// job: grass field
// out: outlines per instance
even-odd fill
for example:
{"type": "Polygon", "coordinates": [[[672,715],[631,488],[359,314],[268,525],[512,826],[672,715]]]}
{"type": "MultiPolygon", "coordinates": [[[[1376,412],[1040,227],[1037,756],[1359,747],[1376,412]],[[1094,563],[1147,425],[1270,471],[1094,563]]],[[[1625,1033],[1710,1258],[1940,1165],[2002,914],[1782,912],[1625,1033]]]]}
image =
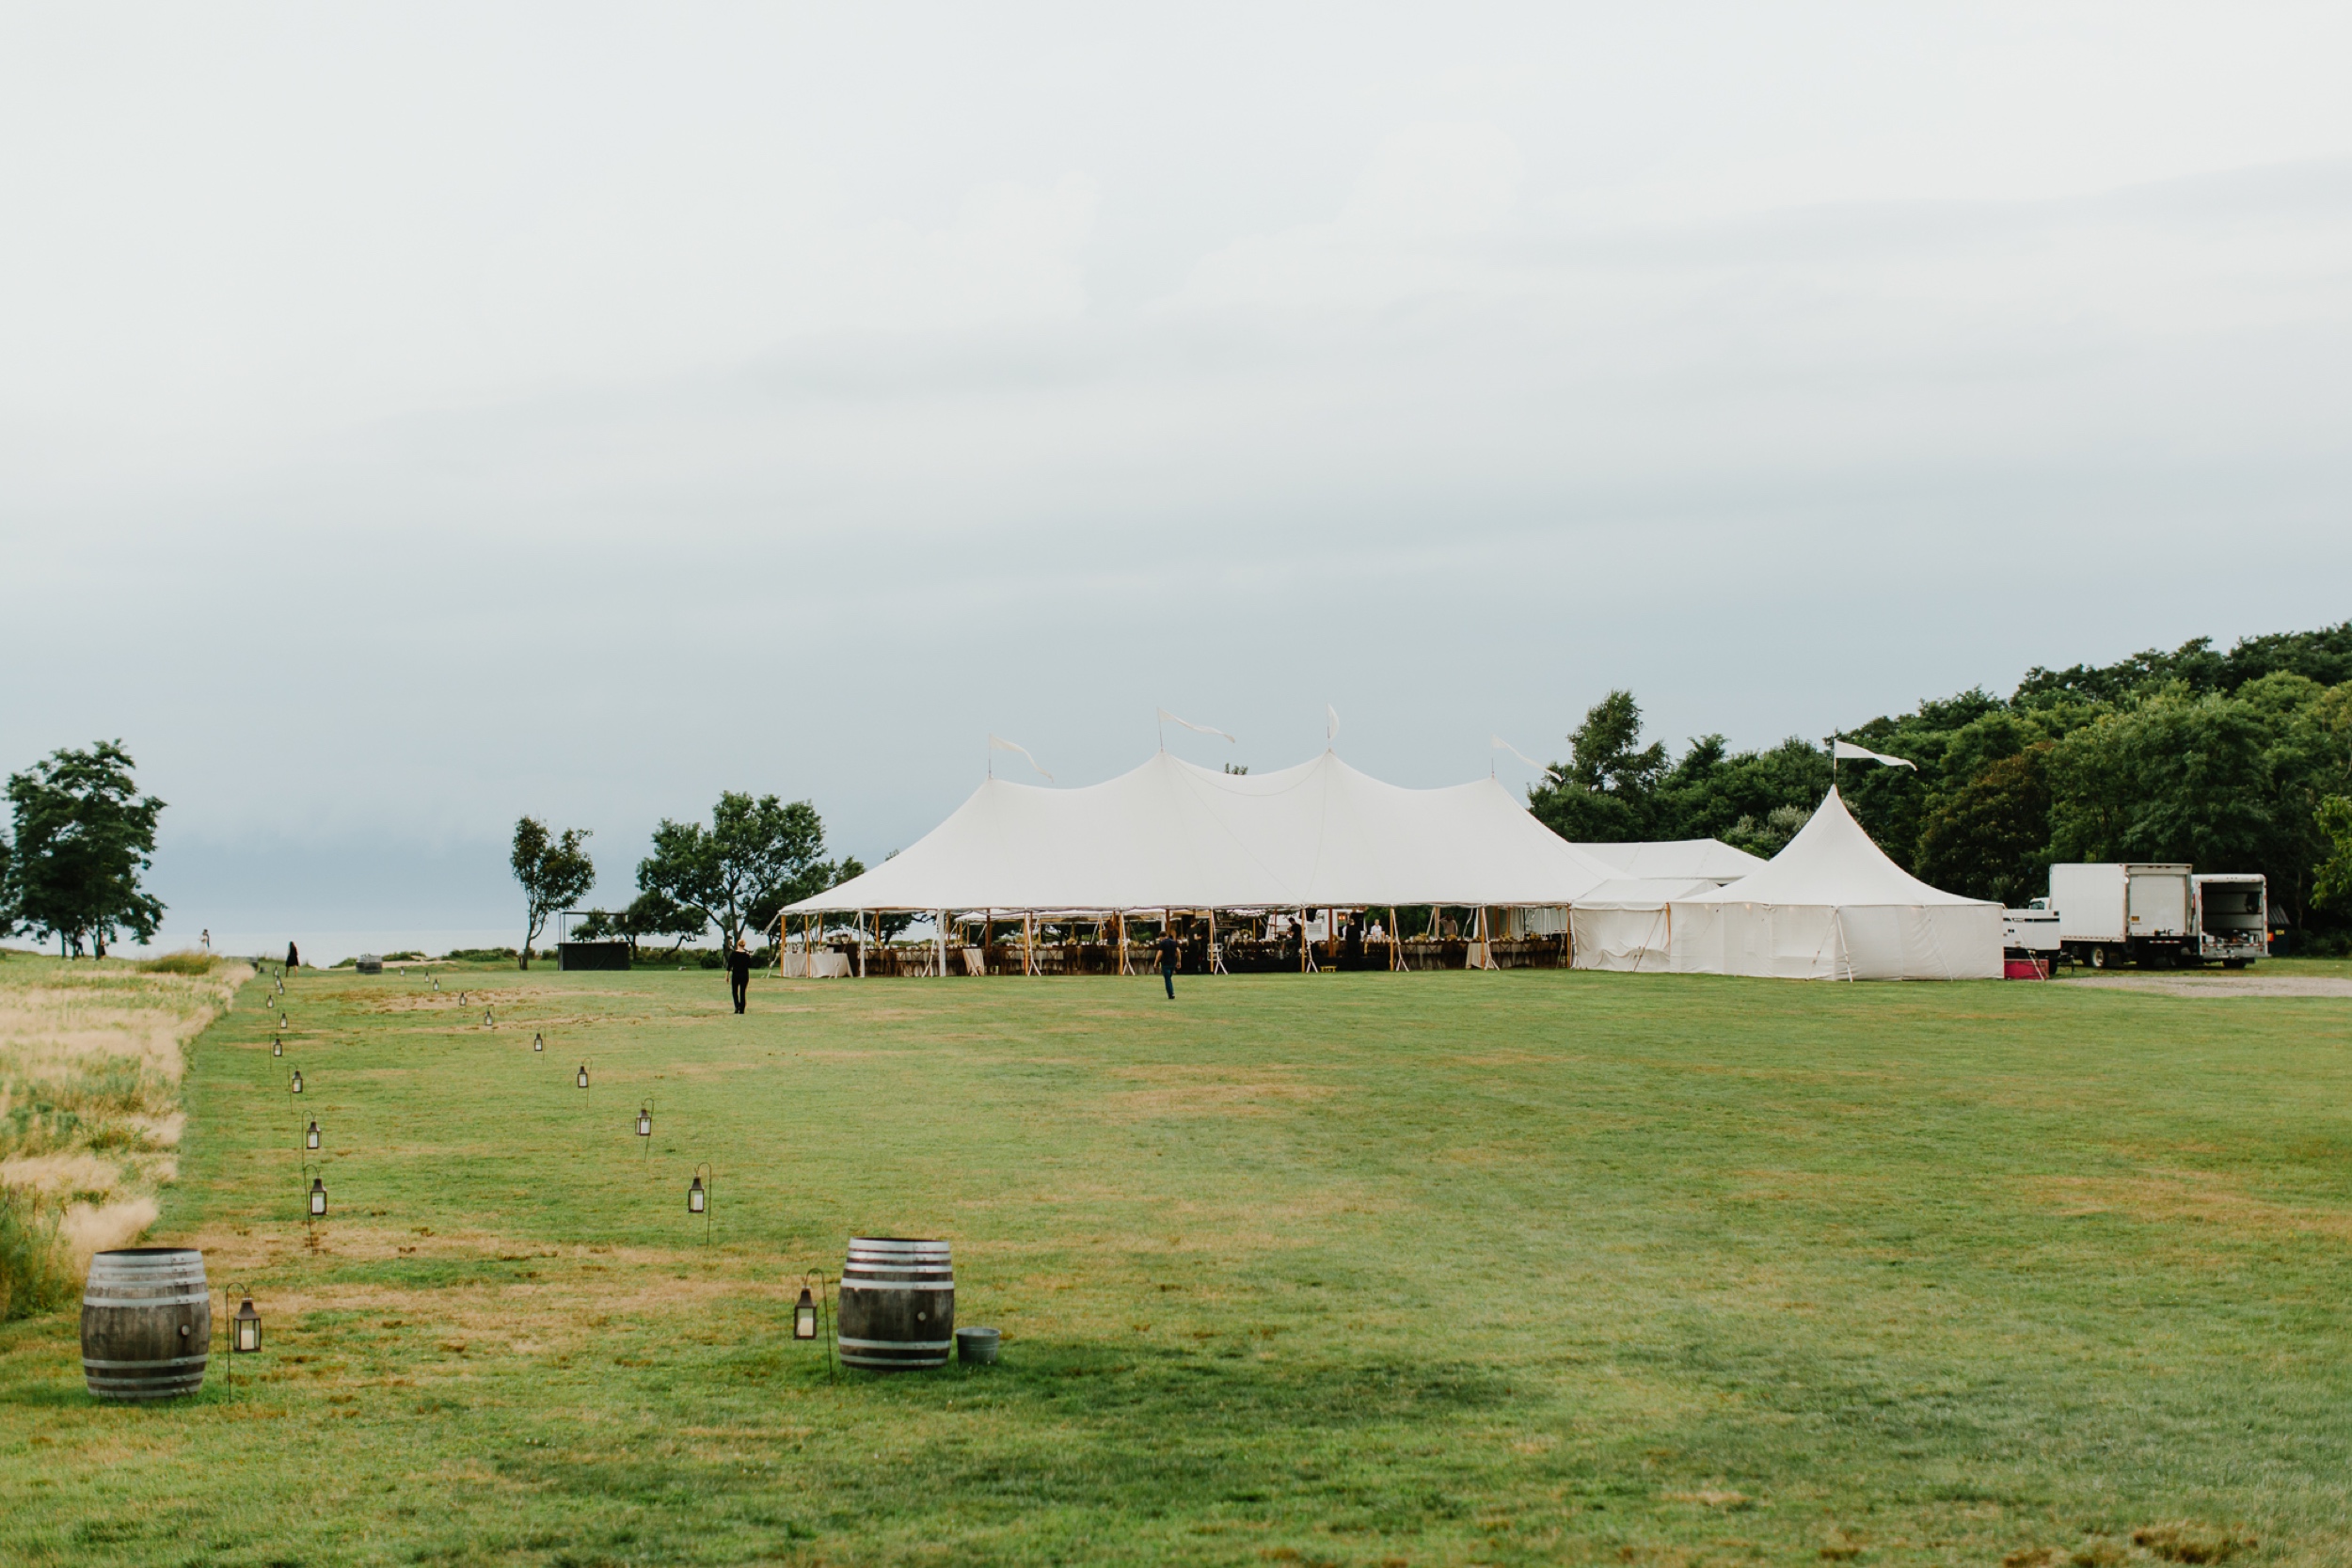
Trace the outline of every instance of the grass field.
{"type": "Polygon", "coordinates": [[[256,980],[194,1046],[181,1167],[156,1236],[203,1245],[215,1283],[249,1282],[268,1326],[235,1391],[165,1409],[99,1408],[82,1393],[71,1312],[0,1329],[0,1560],[35,1563],[790,1563],[2345,1562],[2352,1551],[2352,1001],[2181,998],[2043,985],[1846,986],[1551,973],[1194,980],[1170,1006],[1152,980],[761,982],[737,1020],[720,975],[482,971],[421,977],[304,974],[289,985],[285,1061],[256,980]],[[946,1236],[956,1246],[960,1319],[1005,1330],[999,1369],[828,1383],[822,1359],[786,1337],[800,1271],[835,1268],[853,1232],[946,1236]],[[311,1249],[301,1221],[296,1114],[321,1121],[332,1212],[311,1249]],[[684,1212],[690,1171],[716,1169],[711,1242],[684,1212]],[[628,1124],[650,1099],[657,1134],[646,1150],[628,1124]]]}

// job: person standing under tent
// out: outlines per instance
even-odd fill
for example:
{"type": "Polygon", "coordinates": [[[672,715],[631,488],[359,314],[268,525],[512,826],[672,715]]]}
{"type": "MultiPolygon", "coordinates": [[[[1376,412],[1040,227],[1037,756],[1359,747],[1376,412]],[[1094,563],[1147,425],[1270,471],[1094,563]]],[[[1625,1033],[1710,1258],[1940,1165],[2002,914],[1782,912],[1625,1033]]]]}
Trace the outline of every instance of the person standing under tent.
{"type": "Polygon", "coordinates": [[[752,965],[752,958],[743,937],[739,936],[737,943],[726,958],[734,1010],[739,1015],[745,1013],[752,965]]]}
{"type": "Polygon", "coordinates": [[[1173,1000],[1173,978],[1179,959],[1179,945],[1168,927],[1164,923],[1162,933],[1156,944],[1160,973],[1163,978],[1168,999],[1173,1000]]]}

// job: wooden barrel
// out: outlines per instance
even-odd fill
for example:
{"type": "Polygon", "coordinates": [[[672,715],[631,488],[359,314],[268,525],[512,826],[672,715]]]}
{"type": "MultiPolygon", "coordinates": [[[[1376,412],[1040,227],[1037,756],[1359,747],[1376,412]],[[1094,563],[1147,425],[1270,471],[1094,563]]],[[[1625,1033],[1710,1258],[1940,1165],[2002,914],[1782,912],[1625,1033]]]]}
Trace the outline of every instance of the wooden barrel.
{"type": "Polygon", "coordinates": [[[943,1367],[954,1346],[954,1285],[949,1244],[945,1241],[887,1238],[852,1238],[840,1285],[838,1347],[843,1364],[878,1370],[923,1370],[943,1367]]]}
{"type": "Polygon", "coordinates": [[[81,1317],[81,1338],[87,1386],[94,1397],[114,1402],[157,1400],[196,1393],[202,1384],[209,1353],[211,1304],[200,1251],[182,1248],[136,1248],[100,1252],[91,1260],[81,1317]]]}

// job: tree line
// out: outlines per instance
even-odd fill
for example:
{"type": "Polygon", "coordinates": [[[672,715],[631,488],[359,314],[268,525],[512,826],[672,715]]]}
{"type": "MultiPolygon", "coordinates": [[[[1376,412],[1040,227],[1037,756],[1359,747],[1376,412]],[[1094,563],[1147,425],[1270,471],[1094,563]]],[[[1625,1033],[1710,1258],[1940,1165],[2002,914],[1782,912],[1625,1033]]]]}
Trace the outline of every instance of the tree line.
{"type": "MultiPolygon", "coordinates": [[[[637,897],[619,911],[592,911],[570,933],[577,941],[617,940],[628,942],[633,959],[645,942],[673,938],[672,951],[715,928],[724,949],[769,930],[784,907],[864,873],[856,857],[827,860],[822,819],[811,802],[727,791],[720,795],[708,825],[662,819],[653,833],[652,849],[636,866],[637,897]]],[[[552,831],[539,819],[524,816],[516,828],[510,864],[528,899],[527,934],[519,959],[523,968],[548,919],[584,897],[596,884],[594,863],[583,847],[587,830],[552,831]]]]}
{"type": "MultiPolygon", "coordinates": [[[[1950,891],[2016,905],[2044,893],[2052,861],[2180,861],[2208,871],[2262,871],[2268,879],[2273,917],[2330,945],[2352,927],[2352,621],[2317,630],[2245,638],[2224,653],[2205,638],[2105,665],[2031,670],[2007,698],[1976,689],[1841,730],[1842,736],[1916,764],[1916,770],[1845,764],[1836,775],[1848,806],[1886,853],[1923,879],[1950,891]]],[[[1571,752],[1529,791],[1530,809],[1563,836],[1581,842],[1714,837],[1769,857],[1802,826],[1831,785],[1831,763],[1821,743],[1794,736],[1771,749],[1732,752],[1719,734],[1694,738],[1677,759],[1660,742],[1643,743],[1641,710],[1630,691],[1614,690],[1592,708],[1569,737],[1571,752]]]]}

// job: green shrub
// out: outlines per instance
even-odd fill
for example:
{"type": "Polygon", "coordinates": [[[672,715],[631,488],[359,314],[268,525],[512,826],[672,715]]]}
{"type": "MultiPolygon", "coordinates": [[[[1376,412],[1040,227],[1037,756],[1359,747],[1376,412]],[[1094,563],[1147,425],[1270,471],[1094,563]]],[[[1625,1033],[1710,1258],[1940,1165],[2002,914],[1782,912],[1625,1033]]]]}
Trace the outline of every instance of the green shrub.
{"type": "Polygon", "coordinates": [[[199,950],[182,950],[140,962],[136,967],[144,972],[197,976],[208,975],[218,961],[216,956],[199,950]]]}
{"type": "Polygon", "coordinates": [[[72,1297],[74,1282],[67,1266],[58,1236],[57,1215],[43,1212],[37,1199],[19,1191],[0,1189],[0,1323],[31,1316],[67,1304],[72,1297]]]}
{"type": "Polygon", "coordinates": [[[453,949],[442,956],[445,961],[463,962],[479,962],[516,961],[519,956],[516,948],[501,948],[453,949]]]}

